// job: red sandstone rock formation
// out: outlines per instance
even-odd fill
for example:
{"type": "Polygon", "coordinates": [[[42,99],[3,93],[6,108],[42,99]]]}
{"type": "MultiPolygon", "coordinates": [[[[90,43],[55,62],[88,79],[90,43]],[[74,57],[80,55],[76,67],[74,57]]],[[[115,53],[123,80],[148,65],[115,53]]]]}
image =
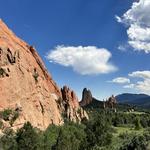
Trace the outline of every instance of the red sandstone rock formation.
{"type": "Polygon", "coordinates": [[[81,120],[81,119],[85,118],[89,118],[88,117],[86,113],[79,105],[78,99],[75,93],[66,86],[64,86],[61,90],[62,94],[63,104],[63,112],[65,112],[65,114],[64,115],[72,121],[76,122],[80,122],[81,120]]]}
{"type": "MultiPolygon", "coordinates": [[[[0,110],[7,109],[5,108],[10,108],[14,110],[19,108],[19,118],[15,122],[13,126],[19,127],[23,125],[27,121],[31,121],[32,125],[42,129],[45,129],[49,124],[53,123],[59,125],[63,123],[62,113],[65,113],[64,105],[59,105],[59,101],[61,98],[61,103],[67,103],[69,105],[71,112],[69,112],[71,115],[70,119],[77,122],[77,118],[75,112],[76,112],[78,116],[77,109],[81,108],[79,107],[78,100],[73,91],[70,92],[66,91],[67,88],[64,89],[62,94],[61,91],[52,78],[49,74],[43,62],[39,56],[34,48],[26,43],[20,39],[0,20],[0,110]],[[66,100],[63,102],[62,97],[66,100]],[[63,93],[66,92],[66,95],[63,93]]],[[[79,116],[78,120],[80,120],[84,117],[87,117],[85,112],[84,116],[79,116]]]]}
{"type": "Polygon", "coordinates": [[[105,108],[110,108],[115,110],[116,112],[116,107],[115,109],[117,102],[117,101],[115,97],[114,96],[113,94],[110,98],[109,96],[109,99],[103,102],[103,106],[105,110],[105,108]]]}
{"type": "Polygon", "coordinates": [[[84,87],[82,94],[82,100],[80,102],[80,106],[83,106],[81,107],[86,106],[91,103],[92,103],[93,98],[92,95],[91,91],[85,88],[84,87]]]}

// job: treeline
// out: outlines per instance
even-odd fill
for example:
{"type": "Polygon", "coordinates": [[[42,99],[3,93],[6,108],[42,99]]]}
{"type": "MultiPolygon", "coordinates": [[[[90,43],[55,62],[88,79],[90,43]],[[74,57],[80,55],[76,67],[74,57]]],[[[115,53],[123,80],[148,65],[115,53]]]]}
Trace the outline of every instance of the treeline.
{"type": "Polygon", "coordinates": [[[116,127],[121,126],[127,126],[125,125],[129,126],[131,126],[129,125],[134,126],[137,120],[139,120],[140,123],[143,128],[145,128],[150,127],[150,113],[145,111],[146,112],[142,111],[132,112],[127,112],[121,111],[114,113],[114,111],[110,110],[105,110],[105,111],[102,109],[89,109],[85,110],[87,111],[90,117],[90,120],[98,118],[96,117],[101,114],[103,116],[105,116],[105,120],[111,125],[116,127]]]}
{"type": "Polygon", "coordinates": [[[150,114],[146,113],[139,114],[133,113],[128,113],[120,112],[116,113],[108,112],[107,115],[108,119],[109,117],[110,124],[111,124],[116,127],[121,126],[128,126],[128,128],[131,124],[131,126],[135,126],[136,122],[139,121],[140,125],[144,128],[150,127],[150,114]]]}
{"type": "Polygon", "coordinates": [[[147,150],[148,145],[150,140],[150,129],[147,127],[150,127],[150,115],[148,114],[137,115],[135,114],[117,113],[101,111],[102,112],[92,112],[90,120],[85,120],[80,124],[75,123],[66,121],[66,122],[63,126],[59,126],[51,125],[44,131],[40,131],[39,129],[33,127],[29,122],[25,123],[23,127],[16,132],[15,132],[9,128],[4,130],[4,134],[0,138],[0,149],[3,150],[129,150],[127,149],[133,150],[137,149],[142,150],[147,150]],[[144,132],[138,135],[136,134],[120,134],[118,138],[121,144],[117,148],[113,148],[114,136],[115,131],[114,126],[123,126],[125,125],[132,125],[136,130],[140,130],[140,128],[145,128],[144,132]]]}

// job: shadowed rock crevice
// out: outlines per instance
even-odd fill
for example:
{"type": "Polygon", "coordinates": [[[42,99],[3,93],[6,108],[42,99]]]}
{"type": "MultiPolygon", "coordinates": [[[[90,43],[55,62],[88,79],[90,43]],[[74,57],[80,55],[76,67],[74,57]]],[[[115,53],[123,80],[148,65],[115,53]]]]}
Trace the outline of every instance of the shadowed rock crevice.
{"type": "Polygon", "coordinates": [[[11,51],[8,47],[7,52],[7,56],[9,63],[13,64],[16,63],[16,50],[14,54],[13,55],[11,51]]]}
{"type": "Polygon", "coordinates": [[[1,67],[0,70],[0,78],[7,77],[9,77],[9,74],[5,71],[7,70],[1,67]]]}

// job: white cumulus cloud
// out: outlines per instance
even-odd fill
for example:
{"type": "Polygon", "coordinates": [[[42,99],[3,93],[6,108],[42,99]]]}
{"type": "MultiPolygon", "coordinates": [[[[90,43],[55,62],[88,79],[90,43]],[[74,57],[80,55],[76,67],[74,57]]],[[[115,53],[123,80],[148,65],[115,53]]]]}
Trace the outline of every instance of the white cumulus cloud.
{"type": "Polygon", "coordinates": [[[66,67],[72,67],[74,71],[78,73],[83,75],[100,74],[109,73],[117,70],[117,67],[110,63],[111,53],[106,49],[102,48],[98,48],[94,46],[89,46],[85,47],[81,46],[74,47],[76,46],[62,46],[62,45],[56,47],[48,53],[46,57],[50,62],[59,64],[66,67]]]}
{"type": "Polygon", "coordinates": [[[127,33],[129,40],[128,42],[130,46],[131,46],[136,50],[141,51],[145,51],[145,53],[150,53],[150,14],[150,0],[140,0],[136,2],[133,2],[132,7],[121,17],[116,16],[117,21],[120,23],[124,23],[127,25],[128,25],[127,33]]]}
{"type": "Polygon", "coordinates": [[[141,92],[146,94],[150,94],[150,71],[148,70],[144,70],[146,71],[136,71],[129,74],[130,77],[139,79],[141,80],[137,80],[137,82],[133,84],[130,84],[123,87],[125,88],[132,88],[137,90],[141,92]]]}
{"type": "Polygon", "coordinates": [[[150,71],[148,70],[144,70],[146,71],[137,71],[130,73],[129,74],[130,77],[134,77],[146,79],[150,79],[150,71]]]}
{"type": "Polygon", "coordinates": [[[150,94],[150,79],[146,79],[142,81],[138,81],[136,85],[136,88],[142,92],[148,94],[150,94]]]}
{"type": "Polygon", "coordinates": [[[146,70],[142,71],[136,71],[129,73],[127,78],[125,77],[119,77],[115,78],[111,81],[108,81],[114,83],[123,84],[123,86],[121,87],[128,89],[132,89],[137,91],[141,93],[149,94],[150,96],[150,70],[146,70]]]}
{"type": "Polygon", "coordinates": [[[132,89],[135,87],[135,84],[127,84],[129,85],[125,85],[122,87],[132,89]]]}
{"type": "Polygon", "coordinates": [[[115,78],[111,81],[109,82],[121,84],[130,83],[130,79],[123,77],[118,77],[116,78],[115,78]]]}

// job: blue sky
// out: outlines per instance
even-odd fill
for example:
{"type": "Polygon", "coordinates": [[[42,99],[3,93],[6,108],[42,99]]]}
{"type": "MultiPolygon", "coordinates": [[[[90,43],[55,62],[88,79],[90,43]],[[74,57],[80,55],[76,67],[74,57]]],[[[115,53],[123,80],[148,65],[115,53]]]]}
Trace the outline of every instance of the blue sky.
{"type": "Polygon", "coordinates": [[[149,40],[150,22],[148,21],[148,13],[150,13],[150,3],[146,0],[135,1],[129,0],[43,0],[45,1],[38,0],[1,0],[0,11],[0,18],[21,38],[31,45],[34,45],[40,55],[44,61],[49,71],[59,86],[67,85],[73,89],[80,98],[83,87],[88,87],[92,92],[94,97],[101,99],[105,98],[113,94],[117,94],[125,92],[144,93],[150,94],[150,64],[148,63],[150,58],[149,51],[150,53],[150,38],[149,40]],[[81,52],[79,54],[84,54],[84,56],[79,57],[77,52],[81,52]],[[68,64],[68,58],[71,58],[71,62],[68,64]],[[105,68],[98,67],[99,64],[105,68]],[[140,16],[144,16],[142,21],[140,16]],[[141,11],[139,13],[138,9],[139,7],[141,11]],[[44,56],[49,56],[48,59],[44,56]],[[71,53],[67,54],[69,50],[71,53]],[[89,73],[88,69],[91,70],[89,73]],[[83,73],[84,68],[85,72],[83,73]]]}

